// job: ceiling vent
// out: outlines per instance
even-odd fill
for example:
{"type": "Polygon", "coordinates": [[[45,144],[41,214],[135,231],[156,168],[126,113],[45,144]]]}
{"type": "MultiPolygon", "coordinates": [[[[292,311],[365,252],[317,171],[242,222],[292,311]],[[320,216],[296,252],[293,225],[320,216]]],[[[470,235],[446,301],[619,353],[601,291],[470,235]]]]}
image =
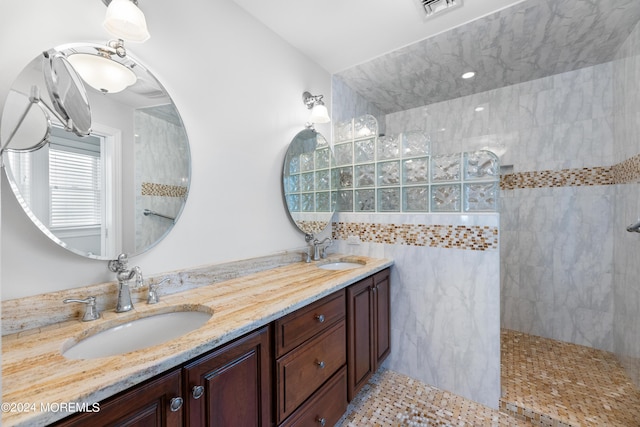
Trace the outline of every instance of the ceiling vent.
{"type": "Polygon", "coordinates": [[[445,11],[449,11],[462,6],[462,0],[418,0],[421,7],[425,14],[425,18],[430,18],[445,11]]]}

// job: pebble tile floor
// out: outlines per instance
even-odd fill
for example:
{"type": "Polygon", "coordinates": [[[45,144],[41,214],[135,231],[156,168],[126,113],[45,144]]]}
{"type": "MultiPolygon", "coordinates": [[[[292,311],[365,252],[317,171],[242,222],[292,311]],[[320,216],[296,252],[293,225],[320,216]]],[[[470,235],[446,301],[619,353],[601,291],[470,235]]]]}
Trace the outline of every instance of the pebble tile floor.
{"type": "Polygon", "coordinates": [[[388,426],[441,426],[516,427],[520,426],[563,427],[640,427],[640,392],[631,382],[613,354],[590,348],[529,335],[509,330],[502,330],[502,379],[503,397],[500,403],[501,411],[495,410],[384,368],[378,371],[348,406],[347,412],[337,425],[341,427],[388,426]]]}
{"type": "Polygon", "coordinates": [[[640,427],[640,392],[631,381],[614,354],[591,348],[503,329],[501,333],[501,349],[502,365],[501,380],[503,394],[500,405],[502,410],[512,409],[518,418],[528,418],[535,426],[563,427],[567,426],[584,427],[640,427]]]}

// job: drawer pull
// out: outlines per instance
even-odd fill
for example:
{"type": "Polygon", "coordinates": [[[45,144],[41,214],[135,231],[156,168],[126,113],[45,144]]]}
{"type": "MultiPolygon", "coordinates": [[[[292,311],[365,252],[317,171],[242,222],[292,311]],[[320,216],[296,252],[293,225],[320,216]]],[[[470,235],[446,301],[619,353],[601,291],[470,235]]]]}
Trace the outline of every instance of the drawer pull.
{"type": "Polygon", "coordinates": [[[182,407],[183,403],[183,399],[180,397],[175,397],[171,399],[170,404],[170,410],[173,412],[177,412],[182,407]]]}
{"type": "Polygon", "coordinates": [[[324,323],[325,319],[325,316],[322,314],[318,315],[316,315],[315,318],[319,323],[324,323]]]}
{"type": "Polygon", "coordinates": [[[317,418],[316,416],[316,420],[320,425],[320,426],[324,427],[326,423],[326,419],[322,417],[318,416],[317,418]]]}
{"type": "Polygon", "coordinates": [[[316,363],[318,366],[318,367],[322,369],[325,368],[325,362],[323,361],[316,361],[316,363]]]}
{"type": "Polygon", "coordinates": [[[198,399],[203,396],[204,392],[204,387],[200,385],[196,386],[195,385],[192,389],[192,396],[195,398],[193,399],[198,399]]]}

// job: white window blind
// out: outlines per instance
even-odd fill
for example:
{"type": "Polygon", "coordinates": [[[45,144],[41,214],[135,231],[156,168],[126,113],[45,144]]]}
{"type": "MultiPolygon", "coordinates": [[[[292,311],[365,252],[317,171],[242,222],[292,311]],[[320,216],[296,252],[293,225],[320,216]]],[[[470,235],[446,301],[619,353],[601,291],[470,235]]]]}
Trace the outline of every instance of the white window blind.
{"type": "Polygon", "coordinates": [[[86,137],[79,140],[56,137],[52,135],[49,153],[50,213],[50,225],[52,229],[97,227],[101,225],[102,219],[101,193],[102,189],[101,177],[100,138],[86,137]]]}

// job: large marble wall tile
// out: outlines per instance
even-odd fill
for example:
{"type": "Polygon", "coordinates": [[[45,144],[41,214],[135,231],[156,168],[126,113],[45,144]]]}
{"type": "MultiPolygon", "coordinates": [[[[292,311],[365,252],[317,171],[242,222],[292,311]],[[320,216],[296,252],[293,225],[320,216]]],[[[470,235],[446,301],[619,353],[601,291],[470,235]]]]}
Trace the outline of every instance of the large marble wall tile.
{"type": "MultiPolygon", "coordinates": [[[[615,353],[621,360],[626,370],[636,385],[640,388],[640,286],[638,285],[640,276],[640,264],[637,257],[640,252],[640,234],[626,232],[625,227],[640,219],[640,183],[636,182],[616,185],[615,192],[615,213],[612,232],[614,239],[614,294],[613,345],[615,353]]],[[[640,151],[638,135],[640,135],[640,24],[638,24],[619,51],[613,68],[614,84],[614,105],[615,161],[621,161],[637,156],[640,151]]]]}
{"type": "MultiPolygon", "coordinates": [[[[528,0],[466,24],[338,73],[347,83],[387,114],[421,106],[427,101],[436,103],[584,68],[611,61],[616,50],[627,37],[640,17],[640,3],[634,0],[613,0],[603,1],[581,0],[528,0]],[[461,74],[471,69],[478,73],[472,85],[460,78],[461,74]]],[[[574,93],[563,96],[558,107],[582,105],[581,95],[574,93]]],[[[560,110],[561,115],[579,113],[571,110],[560,110]]]]}
{"type": "MultiPolygon", "coordinates": [[[[362,243],[352,246],[344,240],[337,240],[331,250],[342,253],[394,258],[392,273],[392,352],[386,364],[389,368],[495,408],[500,394],[499,371],[500,283],[499,249],[467,250],[459,248],[437,248],[404,244],[362,243]]],[[[499,214],[460,215],[456,214],[356,214],[338,213],[336,221],[351,223],[442,225],[497,227],[499,223],[499,214]]]]}
{"type": "MultiPolygon", "coordinates": [[[[582,187],[532,188],[501,192],[501,300],[502,326],[557,339],[570,338],[575,342],[612,350],[612,342],[602,335],[604,331],[587,321],[584,325],[577,324],[579,310],[589,310],[609,324],[612,313],[612,235],[610,226],[613,213],[612,186],[588,186],[582,187]]],[[[463,151],[487,148],[502,153],[501,164],[512,165],[515,172],[576,170],[612,165],[613,161],[613,142],[614,108],[612,102],[614,68],[611,62],[554,75],[494,90],[386,115],[387,129],[391,133],[407,129],[424,129],[432,134],[432,151],[434,155],[451,153],[452,148],[463,151]],[[477,106],[485,107],[482,112],[474,111],[477,106]]],[[[528,10],[522,19],[533,19],[528,10]]]]}
{"type": "Polygon", "coordinates": [[[332,76],[332,98],[341,101],[332,103],[331,116],[333,123],[337,123],[367,114],[372,115],[377,118],[380,132],[384,134],[384,114],[377,105],[365,99],[352,88],[343,79],[336,75],[332,76]]]}

